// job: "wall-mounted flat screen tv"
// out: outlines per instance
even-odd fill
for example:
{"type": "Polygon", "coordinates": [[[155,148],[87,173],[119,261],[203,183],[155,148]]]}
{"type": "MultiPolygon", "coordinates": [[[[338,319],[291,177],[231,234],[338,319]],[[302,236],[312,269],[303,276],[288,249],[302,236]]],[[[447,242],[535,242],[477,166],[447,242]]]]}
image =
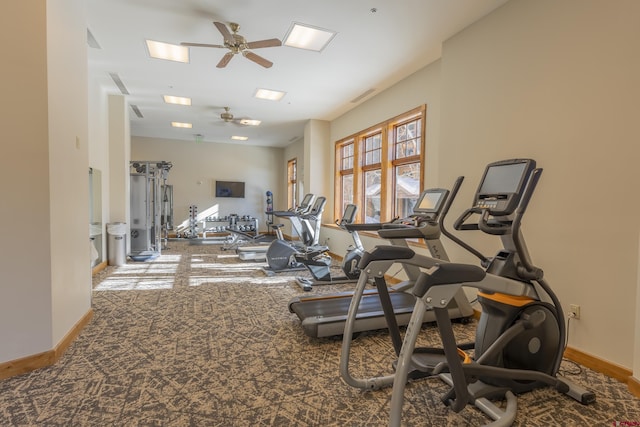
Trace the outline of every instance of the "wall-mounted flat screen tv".
{"type": "Polygon", "coordinates": [[[245,182],[229,181],[215,181],[215,193],[216,197],[224,197],[245,198],[245,182]]]}

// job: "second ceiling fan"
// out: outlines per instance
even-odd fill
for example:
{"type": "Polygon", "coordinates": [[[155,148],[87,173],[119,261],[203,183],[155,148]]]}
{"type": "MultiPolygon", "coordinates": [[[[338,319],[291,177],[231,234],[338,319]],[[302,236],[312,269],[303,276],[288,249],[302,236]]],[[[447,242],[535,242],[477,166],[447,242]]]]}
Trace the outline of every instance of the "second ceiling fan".
{"type": "Polygon", "coordinates": [[[223,36],[224,44],[222,45],[183,42],[180,44],[184,46],[199,47],[224,48],[230,49],[217,64],[217,68],[225,68],[235,54],[240,54],[252,61],[266,68],[270,68],[274,63],[256,54],[249,49],[252,49],[281,46],[282,44],[280,40],[276,38],[261,40],[259,41],[247,42],[245,38],[237,33],[240,27],[238,23],[230,23],[228,28],[224,23],[218,22],[213,23],[223,36]]]}

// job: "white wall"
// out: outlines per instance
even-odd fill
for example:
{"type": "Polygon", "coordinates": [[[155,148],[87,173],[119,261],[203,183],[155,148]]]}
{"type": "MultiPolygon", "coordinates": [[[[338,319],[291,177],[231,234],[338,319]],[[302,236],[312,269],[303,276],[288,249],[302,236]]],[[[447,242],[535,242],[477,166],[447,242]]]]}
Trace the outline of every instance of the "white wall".
{"type": "MultiPolygon", "coordinates": [[[[166,161],[172,162],[173,166],[169,173],[167,183],[173,185],[174,199],[174,216],[176,225],[188,219],[190,205],[197,205],[199,214],[210,208],[210,215],[228,215],[234,213],[240,215],[251,215],[258,218],[260,229],[265,230],[266,191],[270,190],[276,194],[281,184],[278,178],[282,176],[281,170],[283,149],[219,143],[187,141],[133,137],[131,160],[166,161]],[[215,180],[245,182],[245,198],[215,198],[215,180]]],[[[286,203],[286,197],[277,199],[286,203]]]]}
{"type": "Polygon", "coordinates": [[[566,309],[569,304],[580,304],[582,317],[570,327],[569,345],[630,369],[632,362],[634,335],[636,278],[638,257],[638,199],[630,190],[639,183],[638,166],[640,131],[636,124],[639,116],[640,2],[583,0],[541,1],[513,0],[444,43],[442,61],[442,111],[439,177],[441,183],[451,182],[458,174],[467,174],[468,180],[453,210],[468,202],[486,163],[504,158],[533,157],[545,170],[523,225],[534,261],[542,267],[566,309]]]}

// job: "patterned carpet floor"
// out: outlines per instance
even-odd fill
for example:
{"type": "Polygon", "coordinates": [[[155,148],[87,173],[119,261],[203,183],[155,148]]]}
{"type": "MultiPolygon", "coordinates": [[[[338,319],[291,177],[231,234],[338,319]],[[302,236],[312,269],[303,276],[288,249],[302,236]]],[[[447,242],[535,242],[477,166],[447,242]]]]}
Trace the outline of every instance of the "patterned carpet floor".
{"type": "MultiPolygon", "coordinates": [[[[0,426],[386,426],[389,418],[390,389],[366,392],[348,387],[339,377],[340,339],[315,339],[305,335],[296,316],[287,310],[289,300],[304,293],[295,283],[293,275],[266,276],[261,270],[263,263],[241,262],[233,252],[222,251],[220,245],[191,245],[183,241],[171,241],[160,257],[152,261],[108,268],[94,277],[93,319],[56,365],[0,381],[0,426]]],[[[586,407],[548,388],[520,395],[516,426],[593,426],[640,425],[640,400],[629,394],[626,385],[567,361],[563,363],[562,374],[597,393],[597,403],[586,407]]],[[[447,387],[436,378],[411,382],[406,390],[403,420],[405,426],[477,426],[489,421],[480,411],[469,406],[459,413],[453,413],[439,401],[447,387]]],[[[367,376],[389,374],[394,356],[386,331],[376,331],[360,335],[354,342],[352,367],[356,375],[367,376]]],[[[325,293],[349,289],[354,285],[315,286],[313,293],[325,293]]],[[[472,336],[474,325],[455,325],[458,337],[472,336]]],[[[427,326],[423,335],[433,337],[436,330],[427,326]]]]}

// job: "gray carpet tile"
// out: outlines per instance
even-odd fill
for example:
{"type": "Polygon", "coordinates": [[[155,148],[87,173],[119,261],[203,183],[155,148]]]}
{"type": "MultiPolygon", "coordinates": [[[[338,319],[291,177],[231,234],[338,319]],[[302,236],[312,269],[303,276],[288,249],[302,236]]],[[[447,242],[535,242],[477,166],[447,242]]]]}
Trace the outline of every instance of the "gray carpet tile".
{"type": "MultiPolygon", "coordinates": [[[[304,293],[294,282],[295,273],[266,276],[261,270],[265,263],[241,262],[232,251],[222,251],[219,245],[194,245],[174,240],[159,258],[152,261],[108,268],[94,277],[93,319],[56,365],[0,381],[0,426],[387,426],[391,389],[366,392],[349,387],[339,377],[340,338],[315,339],[304,335],[297,317],[286,309],[289,300],[304,293]]],[[[520,395],[516,426],[610,426],[619,423],[640,423],[640,400],[632,396],[623,384],[570,362],[563,362],[562,373],[597,392],[597,403],[586,407],[548,388],[520,395]]],[[[406,388],[403,418],[405,426],[476,426],[490,421],[478,410],[470,406],[455,414],[439,400],[448,387],[436,378],[412,381],[406,388]]],[[[392,373],[393,350],[385,330],[361,334],[353,343],[352,364],[354,375],[368,376],[392,373]]],[[[439,342],[434,327],[425,327],[420,345],[439,342]]],[[[316,286],[312,292],[320,294],[349,289],[354,285],[316,286]]],[[[459,339],[472,338],[474,325],[454,325],[459,339]]]]}

